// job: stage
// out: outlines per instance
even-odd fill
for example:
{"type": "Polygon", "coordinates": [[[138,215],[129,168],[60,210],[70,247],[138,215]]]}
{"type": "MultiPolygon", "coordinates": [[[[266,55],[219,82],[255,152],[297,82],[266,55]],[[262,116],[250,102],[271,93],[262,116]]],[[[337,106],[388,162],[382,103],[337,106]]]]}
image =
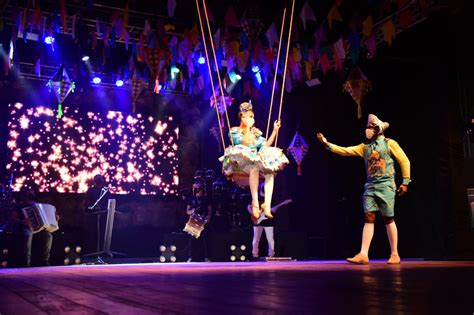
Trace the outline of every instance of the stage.
{"type": "Polygon", "coordinates": [[[471,314],[474,310],[473,290],[474,278],[474,262],[409,260],[399,265],[388,265],[383,261],[374,261],[365,266],[348,264],[343,261],[313,261],[218,263],[202,263],[91,265],[0,270],[0,314],[57,314],[61,313],[92,314],[201,314],[207,313],[226,314],[240,313],[247,314],[259,313],[270,314],[282,313],[305,314],[351,314],[366,313],[389,314],[471,314]]]}

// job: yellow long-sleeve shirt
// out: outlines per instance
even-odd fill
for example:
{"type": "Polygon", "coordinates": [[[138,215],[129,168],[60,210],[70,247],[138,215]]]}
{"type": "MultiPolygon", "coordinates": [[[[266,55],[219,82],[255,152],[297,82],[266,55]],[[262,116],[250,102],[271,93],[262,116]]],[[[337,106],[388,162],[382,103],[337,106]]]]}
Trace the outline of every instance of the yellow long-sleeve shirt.
{"type": "MultiPolygon", "coordinates": [[[[410,162],[408,158],[405,153],[400,146],[395,140],[388,139],[387,143],[391,154],[396,160],[400,166],[403,179],[403,184],[408,185],[410,182],[410,162]]],[[[327,147],[330,151],[343,156],[355,156],[364,157],[364,155],[367,145],[363,143],[355,146],[346,147],[342,147],[331,143],[329,143],[327,147]]]]}

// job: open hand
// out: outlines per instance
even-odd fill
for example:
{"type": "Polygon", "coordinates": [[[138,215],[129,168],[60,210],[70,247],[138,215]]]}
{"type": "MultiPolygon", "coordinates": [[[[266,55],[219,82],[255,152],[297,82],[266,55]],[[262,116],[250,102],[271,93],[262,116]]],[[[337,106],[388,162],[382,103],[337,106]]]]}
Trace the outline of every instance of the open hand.
{"type": "Polygon", "coordinates": [[[322,133],[317,133],[317,138],[322,144],[326,146],[328,145],[328,141],[327,140],[322,133]]]}
{"type": "Polygon", "coordinates": [[[397,191],[398,195],[398,196],[402,196],[406,194],[408,189],[408,186],[406,185],[402,185],[404,184],[400,185],[397,191]]]}

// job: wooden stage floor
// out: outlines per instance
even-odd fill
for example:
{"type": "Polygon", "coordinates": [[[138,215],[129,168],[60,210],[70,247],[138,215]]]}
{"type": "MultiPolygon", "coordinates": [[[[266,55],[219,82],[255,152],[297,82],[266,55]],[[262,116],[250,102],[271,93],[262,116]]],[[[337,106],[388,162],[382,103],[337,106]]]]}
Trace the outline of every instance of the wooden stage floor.
{"type": "Polygon", "coordinates": [[[210,314],[420,314],[474,314],[474,262],[450,261],[406,261],[399,265],[388,265],[383,261],[372,262],[368,266],[351,265],[341,261],[302,261],[296,262],[190,263],[156,264],[88,265],[18,269],[0,269],[0,314],[210,314]]]}

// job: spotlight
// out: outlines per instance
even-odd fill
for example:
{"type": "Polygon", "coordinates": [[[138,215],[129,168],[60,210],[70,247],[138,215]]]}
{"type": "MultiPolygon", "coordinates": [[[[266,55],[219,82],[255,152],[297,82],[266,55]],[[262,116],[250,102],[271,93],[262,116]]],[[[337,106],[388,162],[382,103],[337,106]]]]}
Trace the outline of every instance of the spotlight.
{"type": "Polygon", "coordinates": [[[180,72],[180,69],[174,65],[172,65],[170,70],[172,79],[175,79],[177,74],[180,72]]]}
{"type": "Polygon", "coordinates": [[[234,84],[241,79],[241,76],[234,71],[234,69],[232,69],[229,73],[229,78],[232,84],[234,84]]]}
{"type": "Polygon", "coordinates": [[[171,72],[176,74],[180,72],[180,69],[178,67],[174,66],[171,67],[171,72]]]}
{"type": "Polygon", "coordinates": [[[84,61],[84,62],[89,60],[90,59],[89,56],[86,55],[82,57],[82,61],[84,61]]]}
{"type": "Polygon", "coordinates": [[[101,78],[99,77],[94,77],[92,81],[93,81],[94,84],[98,84],[101,83],[101,78]]]}
{"type": "Polygon", "coordinates": [[[77,264],[75,265],[81,264],[81,257],[80,253],[82,252],[82,248],[79,246],[73,246],[75,247],[70,246],[66,246],[64,249],[65,254],[64,265],[77,264]]]}
{"type": "Polygon", "coordinates": [[[0,258],[1,264],[0,262],[0,267],[5,268],[8,266],[8,249],[6,248],[4,248],[0,254],[0,258]]]}
{"type": "Polygon", "coordinates": [[[252,70],[254,73],[258,73],[260,70],[259,66],[257,65],[253,66],[252,65],[252,70]]]}
{"type": "Polygon", "coordinates": [[[200,58],[199,56],[198,63],[202,65],[203,64],[205,64],[205,59],[202,55],[200,58]]]}
{"type": "Polygon", "coordinates": [[[163,263],[164,263],[168,261],[173,263],[177,261],[176,254],[177,247],[175,245],[171,245],[167,247],[165,245],[161,245],[160,248],[161,256],[160,254],[159,261],[163,263]]]}
{"type": "Polygon", "coordinates": [[[230,246],[231,252],[230,260],[233,261],[239,260],[241,261],[245,261],[247,258],[245,254],[246,249],[247,251],[247,246],[243,244],[239,246],[233,245],[230,246]]]}
{"type": "Polygon", "coordinates": [[[117,87],[122,87],[124,83],[123,80],[118,79],[117,81],[116,79],[116,83],[115,83],[117,87]]]}
{"type": "Polygon", "coordinates": [[[54,43],[55,42],[55,38],[52,36],[47,36],[44,40],[45,43],[50,45],[54,43]]]}

